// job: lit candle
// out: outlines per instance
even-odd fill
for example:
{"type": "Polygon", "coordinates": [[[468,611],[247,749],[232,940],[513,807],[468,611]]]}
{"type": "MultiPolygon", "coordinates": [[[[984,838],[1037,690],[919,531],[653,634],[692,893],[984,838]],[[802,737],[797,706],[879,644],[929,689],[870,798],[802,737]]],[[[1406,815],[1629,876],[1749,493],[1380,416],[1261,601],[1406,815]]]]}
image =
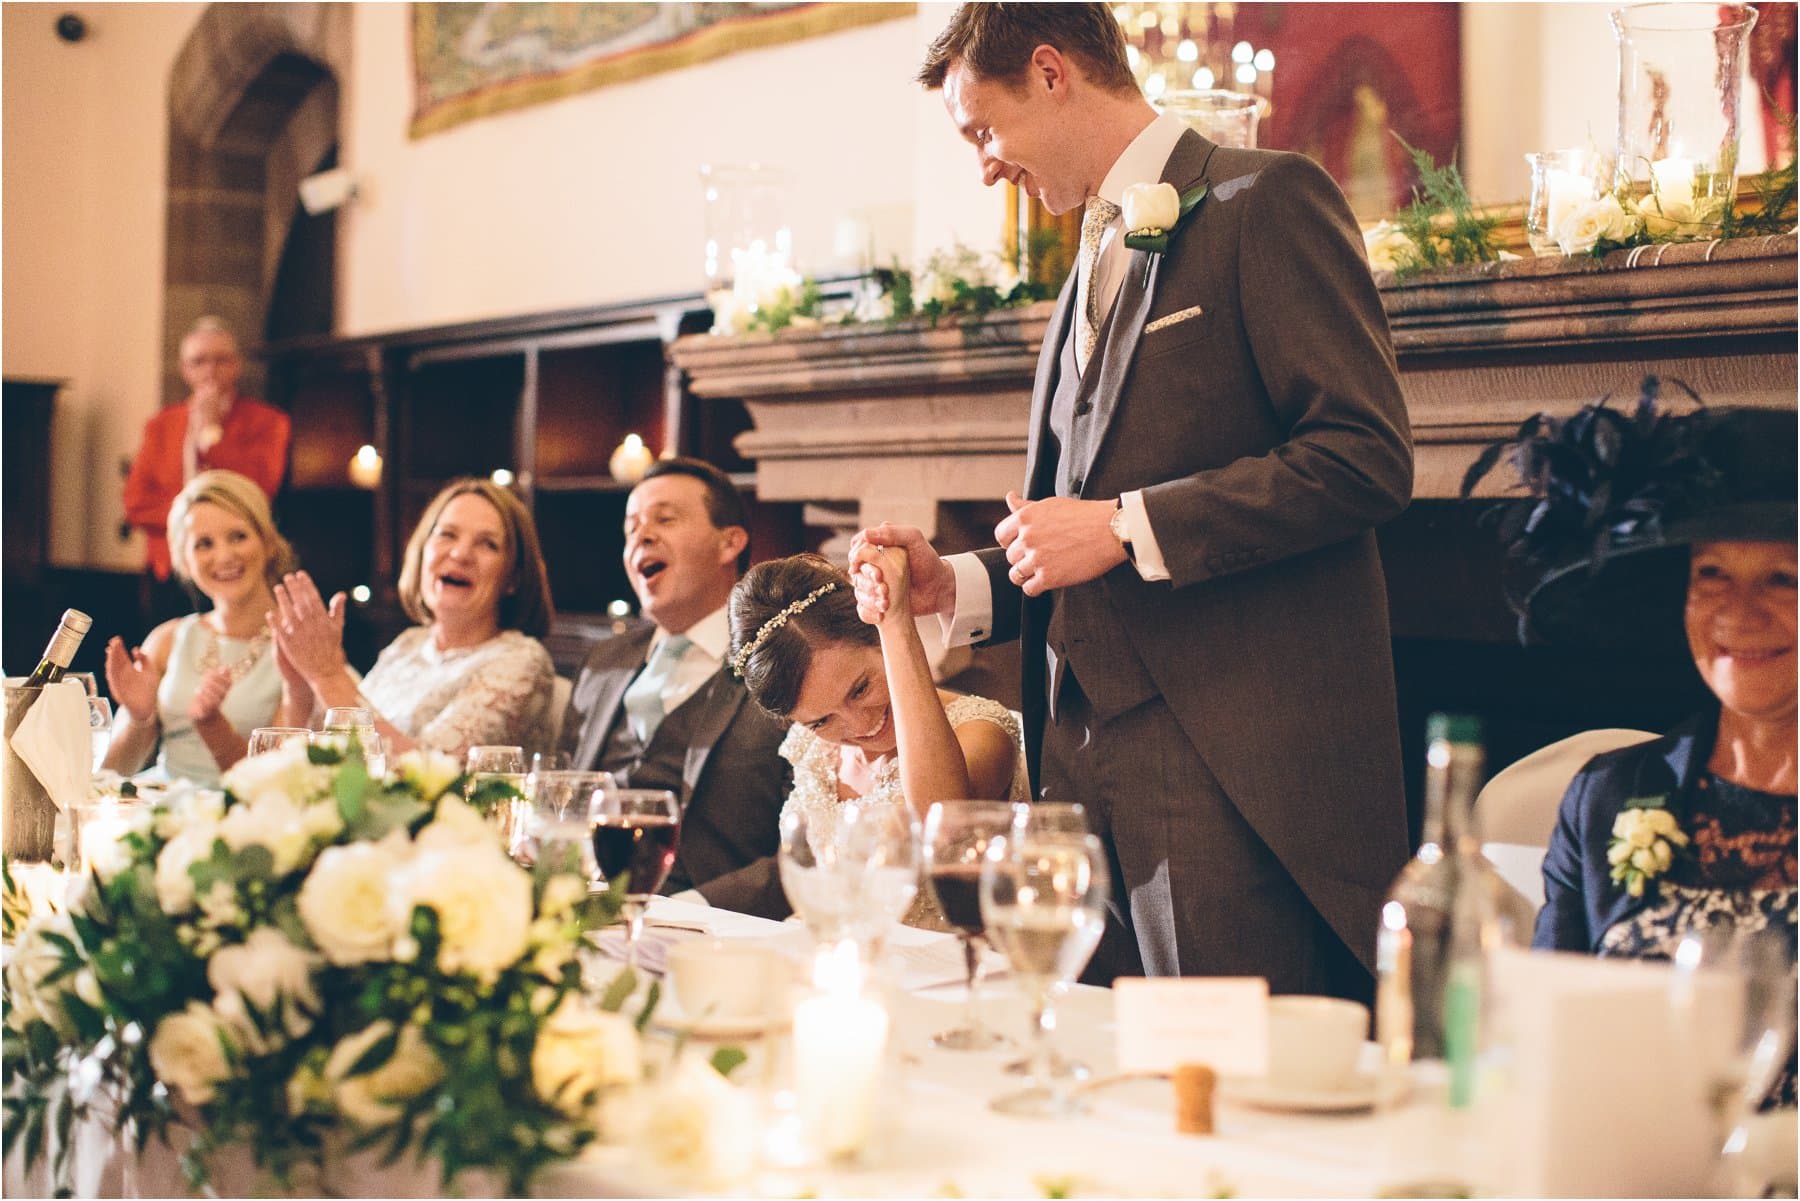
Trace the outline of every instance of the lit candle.
{"type": "Polygon", "coordinates": [[[609,472],[618,481],[636,484],[654,462],[654,456],[639,434],[629,433],[609,458],[609,472]]]}
{"type": "Polygon", "coordinates": [[[1551,167],[1546,174],[1548,234],[1555,236],[1570,213],[1582,207],[1593,198],[1593,184],[1591,178],[1583,173],[1551,167]]]}
{"type": "Polygon", "coordinates": [[[84,875],[90,874],[98,865],[115,865],[124,853],[118,842],[134,827],[133,817],[146,806],[144,800],[102,797],[79,806],[77,810],[76,842],[78,871],[84,875]]]}
{"type": "Polygon", "coordinates": [[[380,485],[383,463],[381,456],[374,446],[364,444],[349,461],[348,472],[350,480],[356,487],[372,490],[380,485]]]}
{"type": "Polygon", "coordinates": [[[1695,177],[1695,164],[1692,159],[1673,157],[1651,162],[1654,192],[1662,214],[1676,220],[1683,220],[1693,209],[1695,177]]]}
{"type": "Polygon", "coordinates": [[[822,951],[815,967],[815,982],[822,991],[796,1004],[793,1025],[794,1078],[801,1126],[814,1149],[828,1158],[852,1157],[868,1140],[875,1099],[878,1095],[890,1017],[879,1000],[862,992],[862,969],[854,944],[847,943],[822,951]]]}

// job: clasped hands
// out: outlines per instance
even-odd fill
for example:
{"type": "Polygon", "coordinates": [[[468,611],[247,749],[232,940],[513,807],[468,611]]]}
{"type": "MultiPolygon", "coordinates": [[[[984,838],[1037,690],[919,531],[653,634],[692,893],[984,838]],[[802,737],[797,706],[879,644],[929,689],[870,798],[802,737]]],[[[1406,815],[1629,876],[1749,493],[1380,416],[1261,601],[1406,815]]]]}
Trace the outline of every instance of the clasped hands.
{"type": "MultiPolygon", "coordinates": [[[[1055,497],[1029,502],[1014,491],[1005,496],[1011,513],[995,527],[995,535],[1010,565],[1009,577],[1032,598],[1054,589],[1089,582],[1127,560],[1125,549],[1109,528],[1116,501],[1055,497]]],[[[875,547],[903,550],[910,587],[910,608],[917,615],[952,612],[955,605],[955,574],[916,528],[886,523],[857,533],[851,547],[852,575],[859,611],[878,616],[886,613],[890,598],[888,587],[879,574],[857,566],[869,562],[875,547]]]]}

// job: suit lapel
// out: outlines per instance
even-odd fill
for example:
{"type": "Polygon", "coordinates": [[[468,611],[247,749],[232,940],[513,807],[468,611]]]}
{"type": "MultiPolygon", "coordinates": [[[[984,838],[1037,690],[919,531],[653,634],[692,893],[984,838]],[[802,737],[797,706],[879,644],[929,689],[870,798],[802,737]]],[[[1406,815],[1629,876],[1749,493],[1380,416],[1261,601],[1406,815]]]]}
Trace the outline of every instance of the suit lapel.
{"type": "MultiPolygon", "coordinates": [[[[1109,432],[1150,313],[1166,255],[1131,249],[1124,265],[1125,274],[1090,367],[1097,366],[1083,381],[1083,391],[1095,406],[1094,436],[1088,440],[1072,474],[1088,477],[1109,432]]],[[[1162,180],[1182,192],[1202,181],[1216,145],[1190,130],[1183,133],[1163,170],[1162,180]]],[[[1193,229],[1185,227],[1177,236],[1195,236],[1193,229]]],[[[1203,213],[1191,213],[1189,223],[1197,221],[1203,213]]]]}
{"type": "Polygon", "coordinates": [[[604,679],[589,718],[583,729],[575,763],[580,764],[598,764],[606,740],[618,717],[624,693],[644,664],[648,646],[655,630],[651,629],[620,637],[632,637],[636,644],[631,664],[609,672],[604,679]]]}
{"type": "Polygon", "coordinates": [[[730,678],[729,667],[722,666],[704,687],[701,712],[697,714],[684,763],[683,778],[687,800],[691,801],[710,755],[747,699],[747,693],[730,678]]]}
{"type": "Polygon", "coordinates": [[[1038,478],[1042,447],[1048,431],[1051,400],[1056,391],[1063,345],[1070,332],[1076,273],[1072,268],[1066,278],[1055,309],[1045,331],[1034,381],[1024,485],[1027,499],[1037,499],[1049,494],[1038,489],[1038,478]]]}

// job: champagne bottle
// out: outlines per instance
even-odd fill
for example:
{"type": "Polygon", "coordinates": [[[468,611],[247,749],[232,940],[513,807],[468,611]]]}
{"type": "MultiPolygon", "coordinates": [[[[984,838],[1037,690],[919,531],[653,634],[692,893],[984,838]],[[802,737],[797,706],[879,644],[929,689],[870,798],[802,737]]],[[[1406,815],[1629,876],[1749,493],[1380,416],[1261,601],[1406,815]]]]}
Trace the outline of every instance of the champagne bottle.
{"type": "Polygon", "coordinates": [[[61,681],[92,623],[92,617],[72,608],[66,610],[39,663],[23,683],[27,687],[39,687],[61,681]]]}

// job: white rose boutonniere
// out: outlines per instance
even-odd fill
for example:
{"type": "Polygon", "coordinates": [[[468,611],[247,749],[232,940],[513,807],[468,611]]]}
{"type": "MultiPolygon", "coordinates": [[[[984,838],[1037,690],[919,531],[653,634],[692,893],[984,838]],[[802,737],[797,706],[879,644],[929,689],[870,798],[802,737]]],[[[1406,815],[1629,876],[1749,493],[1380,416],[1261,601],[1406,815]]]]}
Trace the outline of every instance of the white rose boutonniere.
{"type": "Polygon", "coordinates": [[[1666,807],[1667,797],[1629,799],[1614,821],[1608,852],[1611,880],[1622,885],[1632,897],[1642,897],[1647,883],[1669,871],[1678,850],[1687,846],[1689,839],[1676,818],[1666,807]]]}
{"type": "Polygon", "coordinates": [[[1167,251],[1170,237],[1208,194],[1204,183],[1194,185],[1184,192],[1177,192],[1173,185],[1158,182],[1134,184],[1127,187],[1122,198],[1122,219],[1125,230],[1125,246],[1159,256],[1167,251]]]}

